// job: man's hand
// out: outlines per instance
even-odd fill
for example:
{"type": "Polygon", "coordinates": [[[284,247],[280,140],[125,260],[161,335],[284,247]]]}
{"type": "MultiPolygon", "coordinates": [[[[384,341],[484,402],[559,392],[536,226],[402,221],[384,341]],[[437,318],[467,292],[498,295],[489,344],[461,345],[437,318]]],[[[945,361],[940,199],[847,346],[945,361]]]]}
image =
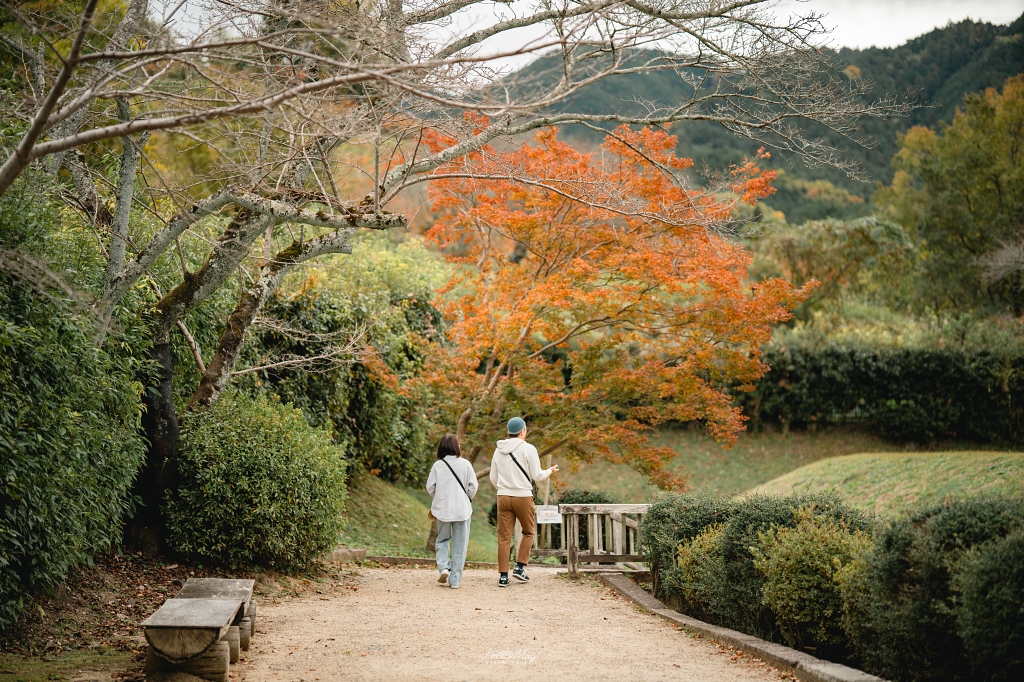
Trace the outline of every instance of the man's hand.
{"type": "Polygon", "coordinates": [[[558,465],[553,465],[550,469],[552,473],[555,473],[559,471],[559,469],[558,465]]]}

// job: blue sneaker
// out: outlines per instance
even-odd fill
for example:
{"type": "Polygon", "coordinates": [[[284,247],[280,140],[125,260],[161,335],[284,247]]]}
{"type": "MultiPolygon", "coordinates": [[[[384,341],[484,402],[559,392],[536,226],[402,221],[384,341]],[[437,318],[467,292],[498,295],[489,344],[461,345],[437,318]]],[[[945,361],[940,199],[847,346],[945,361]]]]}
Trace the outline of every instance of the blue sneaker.
{"type": "Polygon", "coordinates": [[[507,573],[501,573],[499,579],[499,584],[498,582],[499,587],[507,587],[509,584],[509,577],[507,573]]]}
{"type": "Polygon", "coordinates": [[[527,574],[525,565],[521,566],[516,566],[513,570],[511,575],[521,582],[529,582],[529,578],[527,574]]]}

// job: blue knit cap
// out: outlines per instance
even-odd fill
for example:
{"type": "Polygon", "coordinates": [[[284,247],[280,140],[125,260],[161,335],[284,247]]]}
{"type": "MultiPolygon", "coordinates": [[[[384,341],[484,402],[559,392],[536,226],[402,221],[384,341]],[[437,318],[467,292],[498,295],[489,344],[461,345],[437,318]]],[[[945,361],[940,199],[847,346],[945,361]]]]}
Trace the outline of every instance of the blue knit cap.
{"type": "Polygon", "coordinates": [[[514,417],[507,423],[507,433],[512,436],[519,435],[526,426],[525,421],[519,417],[514,417]]]}

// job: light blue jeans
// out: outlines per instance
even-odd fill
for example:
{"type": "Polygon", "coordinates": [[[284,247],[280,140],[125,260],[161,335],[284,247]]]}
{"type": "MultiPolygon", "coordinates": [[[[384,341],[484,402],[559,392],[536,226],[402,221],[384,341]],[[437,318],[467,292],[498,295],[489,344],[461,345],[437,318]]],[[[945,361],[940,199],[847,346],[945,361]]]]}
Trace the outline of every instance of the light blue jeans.
{"type": "Polygon", "coordinates": [[[457,588],[461,583],[461,579],[467,553],[471,518],[463,521],[448,522],[438,521],[438,532],[435,544],[436,556],[436,562],[439,572],[449,571],[448,584],[457,588]]]}

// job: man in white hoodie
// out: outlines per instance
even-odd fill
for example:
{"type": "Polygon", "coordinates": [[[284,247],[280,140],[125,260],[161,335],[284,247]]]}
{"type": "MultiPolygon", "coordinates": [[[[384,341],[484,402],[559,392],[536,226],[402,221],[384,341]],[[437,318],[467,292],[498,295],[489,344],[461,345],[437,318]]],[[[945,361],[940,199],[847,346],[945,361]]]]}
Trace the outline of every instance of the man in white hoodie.
{"type": "Polygon", "coordinates": [[[526,442],[527,430],[525,421],[519,417],[513,417],[507,424],[508,439],[498,441],[491,462],[489,480],[497,490],[499,586],[506,587],[509,583],[510,546],[516,520],[519,520],[522,530],[522,539],[518,549],[513,577],[523,582],[529,581],[526,571],[535,533],[535,513],[533,483],[545,480],[554,472],[558,471],[557,465],[541,470],[538,452],[534,446],[526,442]]]}

